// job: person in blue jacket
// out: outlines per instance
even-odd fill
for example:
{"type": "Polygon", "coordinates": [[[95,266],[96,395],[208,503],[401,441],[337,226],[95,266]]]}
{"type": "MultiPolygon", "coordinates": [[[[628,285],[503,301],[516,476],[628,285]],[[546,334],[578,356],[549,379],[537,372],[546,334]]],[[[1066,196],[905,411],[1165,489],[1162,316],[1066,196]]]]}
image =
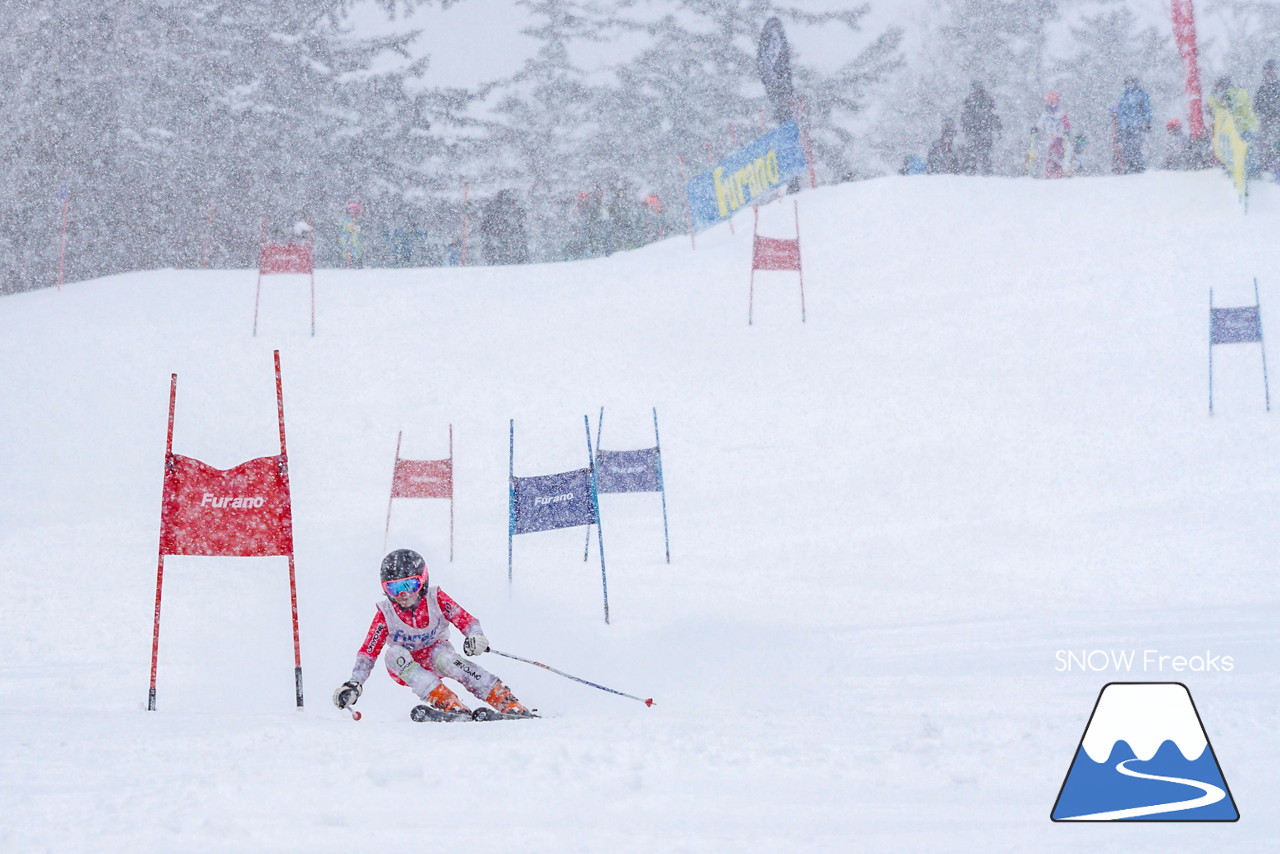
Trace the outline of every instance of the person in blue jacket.
{"type": "Polygon", "coordinates": [[[1115,124],[1119,172],[1124,175],[1143,172],[1146,166],[1143,150],[1145,135],[1151,131],[1152,111],[1149,95],[1140,87],[1137,77],[1129,76],[1124,81],[1125,88],[1119,100],[1113,109],[1115,124]]]}

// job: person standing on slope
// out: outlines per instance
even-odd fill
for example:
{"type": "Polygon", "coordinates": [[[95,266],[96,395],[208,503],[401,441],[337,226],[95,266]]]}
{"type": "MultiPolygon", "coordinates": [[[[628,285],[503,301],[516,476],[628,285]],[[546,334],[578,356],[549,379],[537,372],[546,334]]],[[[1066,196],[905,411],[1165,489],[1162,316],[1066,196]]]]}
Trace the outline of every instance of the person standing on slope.
{"type": "Polygon", "coordinates": [[[390,552],[382,561],[380,575],[386,598],[376,604],[377,612],[356,658],[350,679],[336,690],[332,699],[339,710],[355,705],[380,653],[385,646],[384,662],[393,680],[410,688],[427,706],[447,719],[469,718],[472,712],[441,680],[446,676],[462,684],[469,692],[503,714],[531,716],[530,712],[497,677],[474,663],[461,658],[449,640],[450,623],[465,634],[463,649],[467,656],[478,655],[490,649],[479,622],[438,587],[428,586],[428,570],[423,558],[416,551],[401,549],[390,552]]]}
{"type": "Polygon", "coordinates": [[[1066,152],[1067,139],[1070,133],[1070,123],[1066,114],[1061,108],[1058,92],[1049,92],[1045,98],[1045,108],[1033,130],[1043,165],[1042,178],[1061,178],[1065,176],[1066,152]]]}
{"type": "Polygon", "coordinates": [[[954,145],[956,133],[955,124],[952,119],[948,118],[943,120],[940,138],[933,143],[928,153],[927,162],[927,170],[929,174],[958,174],[961,170],[961,163],[954,145]]]}
{"type": "Polygon", "coordinates": [[[1001,121],[995,111],[995,102],[979,82],[972,81],[970,94],[964,100],[960,117],[960,125],[966,139],[965,160],[964,166],[966,174],[992,175],[992,150],[995,137],[1002,128],[1001,121]]]}
{"type": "Polygon", "coordinates": [[[1248,144],[1246,162],[1246,172],[1251,178],[1257,174],[1253,141],[1260,126],[1250,97],[1246,88],[1234,86],[1229,76],[1222,76],[1217,79],[1211,89],[1207,102],[1214,115],[1215,152],[1219,130],[1226,117],[1230,117],[1234,123],[1235,129],[1244,142],[1248,144]]]}
{"type": "Polygon", "coordinates": [[[1263,64],[1263,81],[1255,91],[1253,102],[1259,126],[1257,150],[1257,160],[1260,169],[1280,174],[1280,78],[1277,74],[1277,62],[1273,59],[1263,64]]]}
{"type": "Polygon", "coordinates": [[[1146,167],[1143,151],[1144,136],[1151,131],[1152,111],[1149,95],[1140,87],[1137,77],[1129,76],[1124,79],[1124,90],[1113,110],[1115,116],[1120,174],[1142,173],[1146,167]]]}

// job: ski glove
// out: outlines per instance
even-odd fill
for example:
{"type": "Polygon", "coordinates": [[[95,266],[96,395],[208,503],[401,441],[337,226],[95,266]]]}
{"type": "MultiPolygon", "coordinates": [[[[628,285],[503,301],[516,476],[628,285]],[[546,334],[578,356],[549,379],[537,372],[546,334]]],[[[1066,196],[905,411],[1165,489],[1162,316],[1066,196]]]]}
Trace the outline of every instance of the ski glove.
{"type": "Polygon", "coordinates": [[[469,656],[477,655],[487,651],[490,649],[489,643],[483,634],[477,634],[466,638],[463,645],[464,653],[469,656]]]}
{"type": "Polygon", "coordinates": [[[344,709],[355,704],[362,692],[362,687],[360,683],[353,681],[347,681],[334,692],[333,701],[336,707],[340,709],[344,709]]]}

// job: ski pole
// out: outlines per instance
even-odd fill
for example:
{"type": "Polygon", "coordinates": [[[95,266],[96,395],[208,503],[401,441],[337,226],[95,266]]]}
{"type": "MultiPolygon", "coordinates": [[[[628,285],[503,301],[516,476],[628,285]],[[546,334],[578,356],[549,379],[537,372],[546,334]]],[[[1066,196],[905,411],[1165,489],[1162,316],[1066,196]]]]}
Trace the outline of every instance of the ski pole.
{"type": "Polygon", "coordinates": [[[651,698],[645,699],[606,687],[590,681],[568,674],[542,663],[511,654],[506,653],[490,648],[489,652],[508,658],[543,668],[559,675],[583,684],[614,694],[642,702],[651,708],[655,701],[651,698]]]}
{"type": "Polygon", "coordinates": [[[362,713],[355,709],[353,704],[346,707],[341,710],[349,713],[353,721],[359,721],[362,717],[362,713]]]}

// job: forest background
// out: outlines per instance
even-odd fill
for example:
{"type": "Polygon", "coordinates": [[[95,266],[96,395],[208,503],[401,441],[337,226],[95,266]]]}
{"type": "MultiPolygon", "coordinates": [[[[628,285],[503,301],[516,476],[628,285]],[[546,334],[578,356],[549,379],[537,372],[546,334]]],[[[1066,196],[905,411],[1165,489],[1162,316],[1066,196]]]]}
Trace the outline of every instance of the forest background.
{"type": "MultiPolygon", "coordinates": [[[[1110,171],[1110,113],[1127,74],[1137,75],[1153,98],[1158,126],[1186,113],[1182,65],[1173,41],[1168,0],[943,0],[777,3],[760,0],[519,0],[498,4],[435,0],[17,0],[0,35],[0,293],[54,285],[60,264],[68,282],[142,268],[253,267],[263,235],[287,236],[299,221],[313,225],[319,266],[345,264],[340,228],[351,202],[359,203],[365,266],[430,266],[453,260],[464,229],[475,230],[487,203],[521,210],[531,262],[588,257],[637,246],[684,229],[683,182],[771,126],[770,107],[757,69],[756,44],[767,18],[780,17],[792,46],[792,69],[820,185],[894,173],[907,155],[922,154],[977,80],[992,92],[1004,130],[996,142],[996,173],[1021,175],[1030,129],[1046,91],[1059,91],[1075,132],[1085,137],[1084,173],[1110,171]],[[464,72],[432,68],[435,50],[467,59],[464,72]],[[607,240],[588,240],[585,221],[610,221],[607,240]]],[[[1280,56],[1280,4],[1255,0],[1199,0],[1202,80],[1225,75],[1252,89],[1265,59],[1280,56]]],[[[472,239],[467,263],[493,262],[480,241],[472,239]]]]}

